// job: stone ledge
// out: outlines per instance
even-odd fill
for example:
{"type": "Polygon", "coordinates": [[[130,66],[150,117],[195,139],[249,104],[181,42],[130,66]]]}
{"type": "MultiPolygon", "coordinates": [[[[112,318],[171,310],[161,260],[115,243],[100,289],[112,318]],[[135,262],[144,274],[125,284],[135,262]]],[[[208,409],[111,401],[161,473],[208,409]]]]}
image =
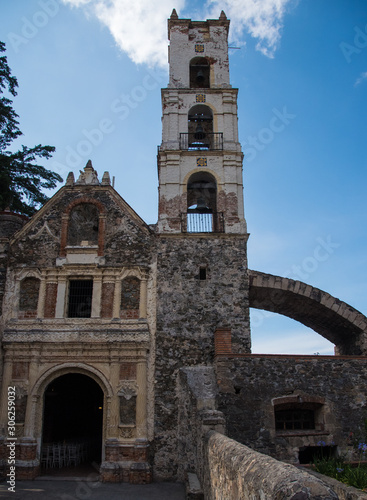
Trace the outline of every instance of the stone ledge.
{"type": "Polygon", "coordinates": [[[200,482],[196,474],[192,473],[187,473],[186,488],[186,499],[189,500],[204,500],[204,495],[201,487],[200,482]]]}
{"type": "Polygon", "coordinates": [[[330,500],[339,498],[332,487],[327,483],[292,465],[280,462],[273,458],[255,451],[223,435],[210,430],[204,437],[205,455],[205,473],[204,483],[209,485],[208,499],[213,492],[219,498],[250,498],[254,500],[260,500],[264,498],[286,498],[290,500],[307,499],[330,500]],[[215,476],[210,472],[216,470],[215,476]]]}

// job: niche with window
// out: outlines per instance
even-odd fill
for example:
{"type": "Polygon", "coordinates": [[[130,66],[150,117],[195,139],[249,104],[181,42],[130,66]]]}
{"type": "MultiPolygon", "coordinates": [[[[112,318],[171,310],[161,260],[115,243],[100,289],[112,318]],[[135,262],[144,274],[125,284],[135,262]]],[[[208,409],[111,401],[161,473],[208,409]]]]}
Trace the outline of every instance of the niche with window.
{"type": "Polygon", "coordinates": [[[92,308],[93,280],[87,279],[74,279],[69,281],[68,311],[68,318],[90,318],[91,316],[92,308]]]}
{"type": "Polygon", "coordinates": [[[91,203],[82,203],[77,205],[71,210],[69,219],[67,241],[68,246],[94,246],[98,245],[99,215],[98,207],[91,203]]]}
{"type": "Polygon", "coordinates": [[[33,318],[37,317],[37,311],[39,294],[40,282],[39,278],[32,277],[28,277],[23,279],[20,283],[19,296],[19,318],[33,318]]]}
{"type": "Polygon", "coordinates": [[[121,284],[121,296],[120,317],[123,319],[139,319],[140,297],[140,280],[136,277],[131,276],[124,279],[121,284]]]}
{"type": "Polygon", "coordinates": [[[202,57],[194,57],[190,62],[190,88],[194,89],[199,88],[210,88],[210,66],[209,62],[206,58],[202,57]]]}

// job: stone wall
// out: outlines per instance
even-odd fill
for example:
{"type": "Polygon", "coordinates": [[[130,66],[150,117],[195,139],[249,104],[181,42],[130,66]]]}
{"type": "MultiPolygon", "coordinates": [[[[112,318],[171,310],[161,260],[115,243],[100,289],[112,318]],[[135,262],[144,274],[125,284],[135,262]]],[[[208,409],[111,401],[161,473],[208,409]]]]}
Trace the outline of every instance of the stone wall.
{"type": "Polygon", "coordinates": [[[219,390],[218,409],[225,413],[230,437],[261,452],[292,463],[299,463],[299,451],[322,444],[338,447],[338,452],[345,453],[351,458],[353,450],[352,442],[354,437],[363,426],[363,421],[367,416],[367,357],[246,355],[242,356],[221,355],[216,358],[216,368],[219,390]],[[279,403],[289,407],[295,404],[299,407],[315,408],[315,429],[284,430],[276,429],[274,413],[274,408],[279,403]]]}
{"type": "Polygon", "coordinates": [[[241,352],[249,352],[250,342],[248,307],[248,284],[246,272],[246,237],[224,237],[210,234],[206,236],[160,236],[158,242],[157,303],[156,365],[155,380],[155,474],[157,479],[175,478],[177,474],[177,408],[179,403],[177,398],[176,385],[178,370],[182,367],[213,364],[214,355],[214,333],[219,328],[231,329],[233,350],[241,352]],[[206,280],[200,280],[200,267],[206,267],[206,280]]]}
{"type": "Polygon", "coordinates": [[[198,366],[190,368],[184,368],[179,371],[177,393],[179,398],[178,435],[179,479],[186,482],[187,498],[193,500],[220,500],[224,499],[263,500],[263,498],[305,500],[309,498],[321,500],[325,499],[358,500],[366,497],[364,493],[334,480],[281,462],[253,450],[225,436],[225,421],[223,413],[216,409],[216,400],[219,394],[213,367],[198,366]]]}

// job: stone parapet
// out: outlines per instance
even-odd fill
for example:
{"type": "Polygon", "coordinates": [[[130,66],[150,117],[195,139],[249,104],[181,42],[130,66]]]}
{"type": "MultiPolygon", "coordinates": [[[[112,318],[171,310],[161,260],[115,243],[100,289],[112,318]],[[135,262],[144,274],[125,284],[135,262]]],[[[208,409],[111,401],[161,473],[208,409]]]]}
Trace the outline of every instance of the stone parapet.
{"type": "Polygon", "coordinates": [[[291,465],[282,463],[268,456],[263,455],[214,431],[209,431],[204,438],[205,442],[204,450],[205,454],[205,498],[212,500],[220,498],[240,498],[244,500],[258,500],[266,498],[285,498],[289,500],[306,499],[330,500],[339,498],[332,488],[319,479],[291,465]]]}

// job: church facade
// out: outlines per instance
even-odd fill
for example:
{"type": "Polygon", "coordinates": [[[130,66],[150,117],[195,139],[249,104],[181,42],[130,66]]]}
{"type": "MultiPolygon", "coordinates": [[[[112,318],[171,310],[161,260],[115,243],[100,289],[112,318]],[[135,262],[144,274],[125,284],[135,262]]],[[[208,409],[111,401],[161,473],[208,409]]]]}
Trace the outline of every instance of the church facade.
{"type": "MultiPolygon", "coordinates": [[[[179,463],[186,461],[179,420],[180,396],[177,384],[180,369],[204,366],[215,371],[218,385],[217,403],[228,421],[228,432],[236,439],[279,458],[297,463],[299,450],[316,446],[320,439],[336,440],[342,450],[349,446],[346,420],[333,409],[337,402],[327,395],[331,375],[341,377],[342,371],[323,367],[324,378],[315,389],[302,384],[285,361],[260,360],[251,354],[249,306],[282,312],[279,293],[271,298],[259,275],[248,271],[246,246],[248,238],[243,206],[242,153],[238,138],[237,93],[229,81],[228,42],[229,21],[223,12],[217,20],[195,21],[179,18],[174,10],[168,22],[170,71],[168,88],[162,89],[162,142],[158,150],[159,208],[157,225],[147,225],[113,188],[107,171],[99,178],[90,161],[77,179],[70,173],[64,186],[29,220],[6,211],[0,215],[2,272],[0,286],[2,305],[1,398],[0,429],[2,470],[6,470],[7,444],[10,438],[7,402],[10,388],[15,391],[15,418],[13,422],[18,478],[36,478],[42,470],[55,465],[45,451],[56,443],[78,443],[89,462],[95,464],[103,481],[146,483],[153,479],[170,480],[178,478],[179,463]],[[263,401],[255,391],[263,386],[263,401]],[[242,421],[235,407],[247,417],[242,421]],[[279,375],[286,368],[289,378],[279,375]]],[[[352,356],[354,390],[343,401],[343,412],[354,407],[356,423],[363,419],[367,393],[362,374],[366,374],[367,324],[361,314],[349,307],[349,316],[338,330],[332,308],[326,315],[308,297],[310,315],[303,313],[301,321],[319,326],[320,331],[339,345],[339,355],[352,356]],[[327,318],[332,332],[327,329],[320,317],[327,318]],[[349,331],[352,343],[344,341],[349,331]]],[[[348,381],[342,380],[338,386],[347,394],[348,381]]],[[[291,282],[283,292],[291,293],[291,282]]],[[[344,357],[337,357],[341,368],[344,357]]]]}

